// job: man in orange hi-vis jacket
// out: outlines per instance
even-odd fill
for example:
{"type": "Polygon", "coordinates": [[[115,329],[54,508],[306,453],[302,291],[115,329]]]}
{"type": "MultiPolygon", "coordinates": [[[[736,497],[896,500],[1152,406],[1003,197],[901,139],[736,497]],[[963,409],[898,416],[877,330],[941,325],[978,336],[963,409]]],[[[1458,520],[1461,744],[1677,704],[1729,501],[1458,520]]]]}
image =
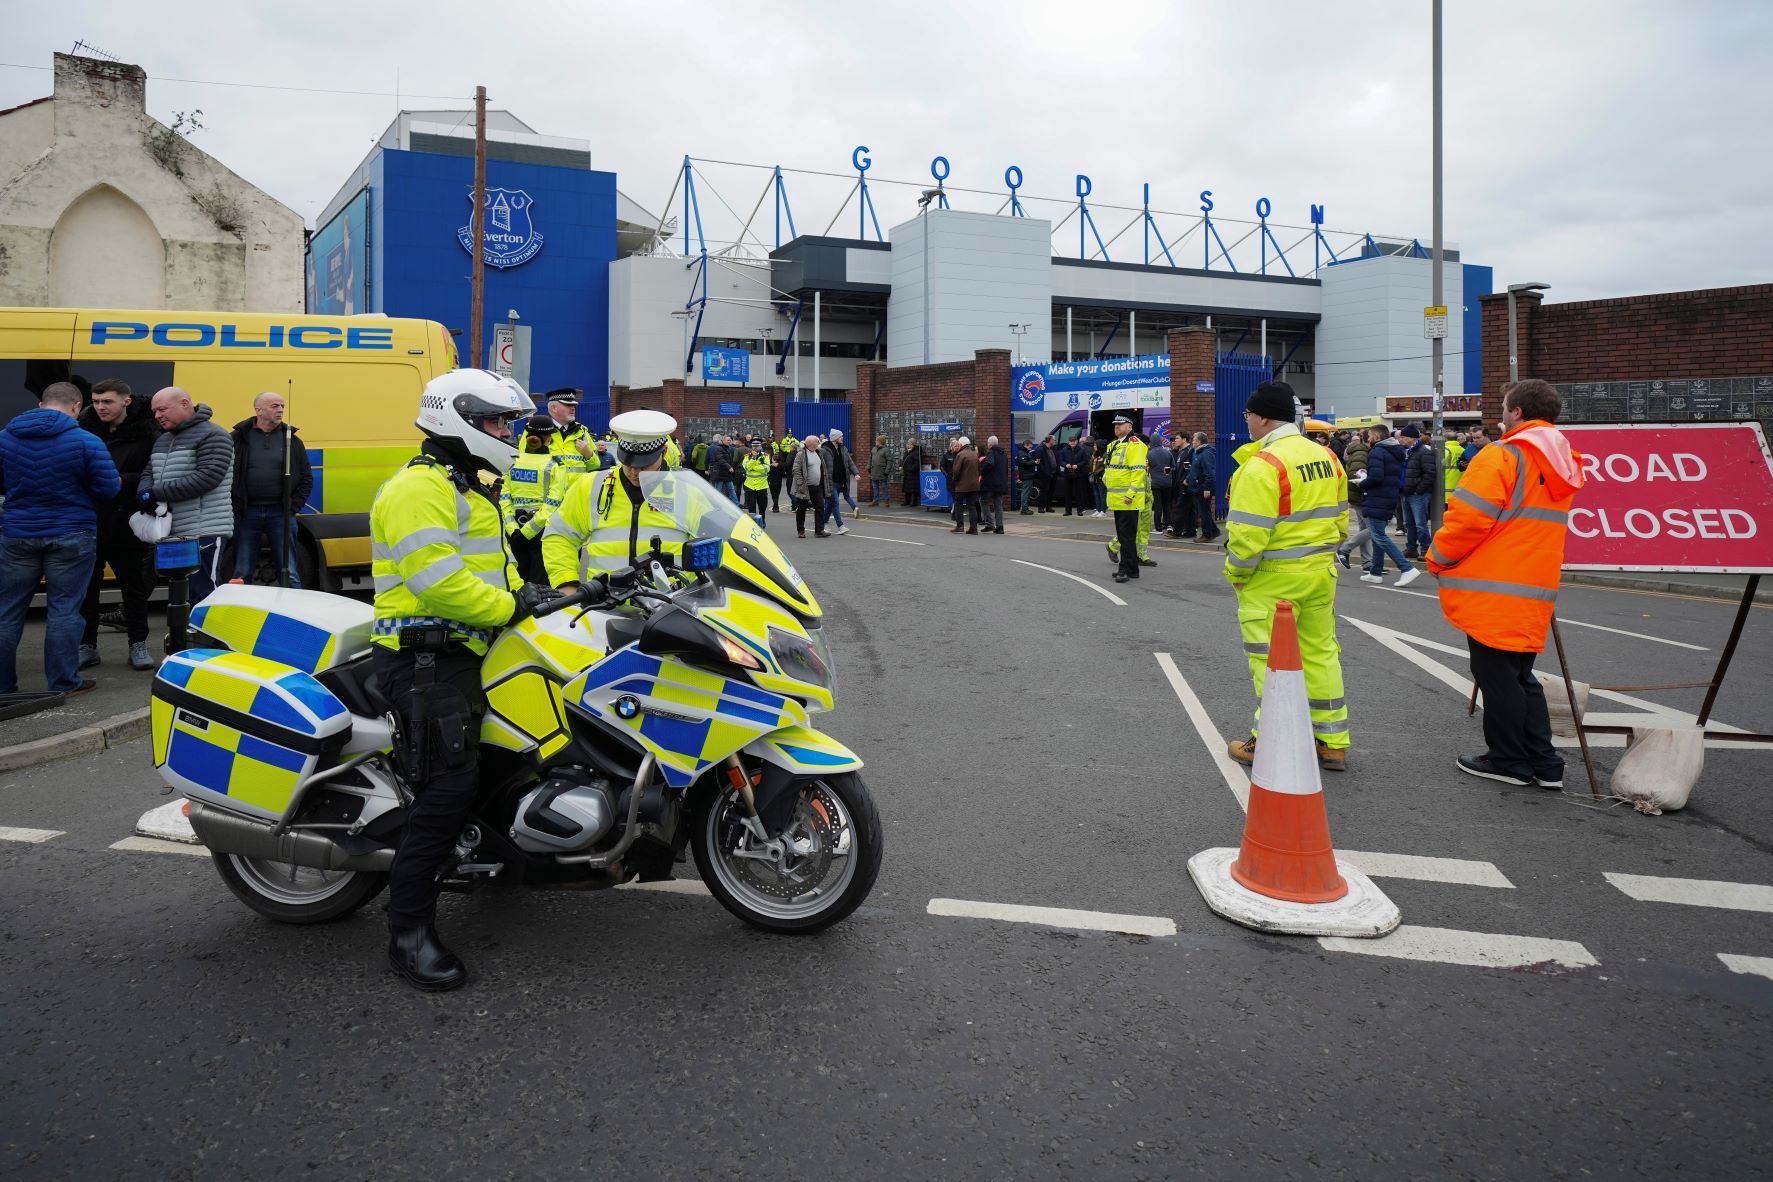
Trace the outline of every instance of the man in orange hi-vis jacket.
{"type": "Polygon", "coordinates": [[[1505,389],[1502,440],[1478,452],[1452,494],[1443,525],[1429,547],[1428,566],[1439,578],[1442,609],[1451,624],[1467,635],[1474,679],[1482,693],[1486,753],[1458,758],[1458,767],[1467,774],[1515,785],[1562,789],[1563,761],[1553,748],[1546,699],[1533,671],[1535,657],[1542,651],[1555,603],[1565,548],[1568,511],[1583,480],[1580,457],[1554,425],[1560,413],[1560,398],[1551,383],[1530,378],[1505,389]]]}

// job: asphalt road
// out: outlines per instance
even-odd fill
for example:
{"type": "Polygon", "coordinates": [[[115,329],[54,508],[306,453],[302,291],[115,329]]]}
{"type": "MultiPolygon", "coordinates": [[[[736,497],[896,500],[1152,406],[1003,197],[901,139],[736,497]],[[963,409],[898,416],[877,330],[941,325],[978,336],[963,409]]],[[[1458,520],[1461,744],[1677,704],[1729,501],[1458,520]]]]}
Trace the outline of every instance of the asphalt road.
{"type": "MultiPolygon", "coordinates": [[[[144,743],[0,778],[0,826],[59,832],[42,842],[0,841],[0,1177],[542,1177],[619,1172],[633,1177],[1389,1177],[1756,1176],[1773,1148],[1773,980],[1724,962],[1773,971],[1773,751],[1715,746],[1688,809],[1655,817],[1589,799],[1573,748],[1566,792],[1506,788],[1460,775],[1452,760],[1482,744],[1457,682],[1464,665],[1425,578],[1408,595],[1346,579],[1338,603],[1355,743],[1350,770],[1325,784],[1335,839],[1403,909],[1405,929],[1355,950],[1245,931],[1209,913],[1183,868],[1193,852],[1237,842],[1244,814],[1210,749],[1245,732],[1253,702],[1228,593],[1206,548],[1164,551],[1136,585],[1115,587],[1099,543],[1040,537],[954,537],[918,513],[854,521],[851,536],[785,543],[829,610],[840,686],[828,729],[861,752],[888,831],[887,862],[868,906],[818,938],[764,937],[696,894],[487,892],[444,899],[440,924],[474,972],[467,990],[435,998],[412,993],[386,970],[379,911],[316,930],[275,927],[235,904],[202,856],[111,849],[160,798],[144,743]],[[1147,937],[929,913],[934,898],[1172,919],[1176,935],[1147,937]],[[1204,713],[1197,727],[1156,654],[1167,654],[1204,713]]],[[[1716,659],[1732,604],[1572,587],[1559,600],[1576,672],[1603,686],[1702,679],[1716,659]]],[[[1773,615],[1756,608],[1715,717],[1746,730],[1769,728],[1773,615]]],[[[1622,713],[1697,709],[1698,693],[1675,690],[1590,706],[1622,713]]]]}

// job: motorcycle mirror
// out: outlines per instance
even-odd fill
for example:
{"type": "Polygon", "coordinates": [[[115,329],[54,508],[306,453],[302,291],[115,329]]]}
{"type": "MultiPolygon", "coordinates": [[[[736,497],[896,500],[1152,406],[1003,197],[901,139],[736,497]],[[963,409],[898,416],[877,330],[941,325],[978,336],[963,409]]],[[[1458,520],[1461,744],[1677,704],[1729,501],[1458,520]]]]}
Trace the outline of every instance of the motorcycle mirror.
{"type": "Polygon", "coordinates": [[[682,569],[691,572],[701,572],[719,568],[724,560],[725,539],[720,537],[703,537],[690,540],[684,544],[682,555],[682,569]]]}

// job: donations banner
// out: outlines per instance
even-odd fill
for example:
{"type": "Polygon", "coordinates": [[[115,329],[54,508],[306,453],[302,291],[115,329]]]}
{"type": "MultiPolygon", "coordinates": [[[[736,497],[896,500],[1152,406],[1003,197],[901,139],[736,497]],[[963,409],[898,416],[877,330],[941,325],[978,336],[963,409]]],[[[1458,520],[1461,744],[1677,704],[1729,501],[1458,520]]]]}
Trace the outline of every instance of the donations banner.
{"type": "Polygon", "coordinates": [[[1012,410],[1027,412],[1169,407],[1170,360],[1168,354],[1058,362],[1012,366],[1012,410]]]}
{"type": "Polygon", "coordinates": [[[1565,564],[1566,569],[1731,573],[1773,573],[1773,467],[1759,422],[1687,424],[1572,424],[1560,427],[1582,458],[1585,480],[1570,512],[1565,564]]]}

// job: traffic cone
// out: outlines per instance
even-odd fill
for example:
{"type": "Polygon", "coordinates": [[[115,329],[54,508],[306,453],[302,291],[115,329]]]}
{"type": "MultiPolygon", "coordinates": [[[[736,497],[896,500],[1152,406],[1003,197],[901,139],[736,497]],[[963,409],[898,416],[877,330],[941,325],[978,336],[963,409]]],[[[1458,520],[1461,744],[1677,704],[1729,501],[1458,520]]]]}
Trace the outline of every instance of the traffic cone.
{"type": "Polygon", "coordinates": [[[1364,874],[1334,857],[1312,732],[1295,617],[1291,603],[1283,601],[1277,605],[1261,707],[1262,732],[1256,748],[1245,829],[1240,849],[1221,848],[1204,851],[1188,861],[1190,874],[1212,911],[1255,930],[1325,936],[1380,936],[1401,923],[1400,911],[1364,874]]]}

